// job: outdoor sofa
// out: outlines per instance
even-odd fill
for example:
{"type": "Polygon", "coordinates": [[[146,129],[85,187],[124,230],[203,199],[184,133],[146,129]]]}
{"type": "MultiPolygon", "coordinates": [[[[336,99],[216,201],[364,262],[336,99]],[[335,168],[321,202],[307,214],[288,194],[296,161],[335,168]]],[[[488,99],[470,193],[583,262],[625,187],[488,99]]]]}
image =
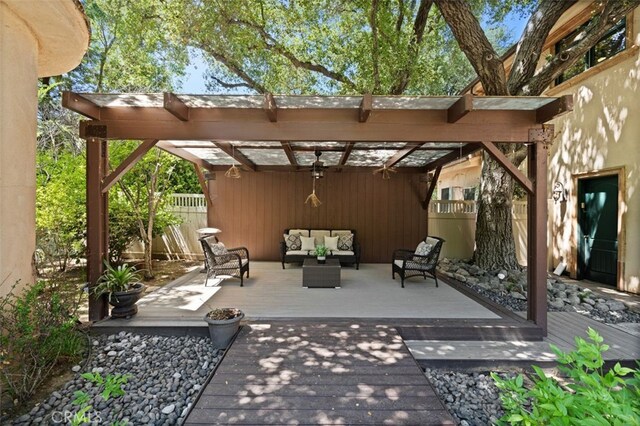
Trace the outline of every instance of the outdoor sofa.
{"type": "Polygon", "coordinates": [[[322,244],[326,246],[329,250],[326,257],[338,259],[341,265],[350,264],[355,265],[356,269],[359,269],[361,248],[356,238],[356,231],[349,229],[285,229],[283,235],[283,239],[280,243],[280,251],[282,266],[285,270],[285,263],[303,263],[305,258],[316,258],[314,247],[322,244]],[[302,238],[307,238],[307,246],[302,246],[302,238]],[[313,238],[312,242],[309,238],[313,238]]]}

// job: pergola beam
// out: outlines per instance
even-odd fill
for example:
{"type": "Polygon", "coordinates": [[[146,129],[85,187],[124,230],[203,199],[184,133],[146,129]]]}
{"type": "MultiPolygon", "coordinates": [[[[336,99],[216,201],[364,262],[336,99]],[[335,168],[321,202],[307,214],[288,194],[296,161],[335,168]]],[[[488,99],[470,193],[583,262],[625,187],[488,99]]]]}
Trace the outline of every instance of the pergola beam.
{"type": "Polygon", "coordinates": [[[500,149],[492,142],[481,142],[483,148],[504,168],[506,172],[526,190],[528,194],[533,194],[534,188],[530,179],[512,163],[500,149]]]}
{"type": "Polygon", "coordinates": [[[277,105],[275,99],[271,93],[264,93],[264,109],[270,122],[277,122],[277,105]]]}
{"type": "Polygon", "coordinates": [[[169,143],[165,141],[160,141],[155,145],[159,148],[167,152],[185,160],[198,165],[208,170],[214,171],[213,165],[207,161],[181,148],[177,148],[173,146],[169,143]]]}
{"type": "Polygon", "coordinates": [[[405,158],[412,154],[416,150],[424,143],[407,143],[403,148],[399,150],[385,163],[385,167],[390,168],[394,166],[405,158]]]}
{"type": "Polygon", "coordinates": [[[431,181],[429,182],[429,186],[426,193],[425,198],[422,204],[423,209],[427,210],[434,191],[437,185],[437,182],[443,166],[438,166],[435,170],[434,174],[431,181]]]}
{"type": "MultiPolygon", "coordinates": [[[[348,150],[363,151],[390,150],[396,150],[402,148],[394,147],[381,147],[357,146],[363,142],[347,142],[344,147],[326,146],[294,146],[287,142],[282,142],[288,144],[293,152],[314,152],[317,150],[324,152],[344,152],[348,150]],[[351,148],[348,147],[352,144],[351,148]]],[[[244,144],[239,148],[244,149],[277,150],[283,149],[282,143],[277,145],[254,145],[244,144]]],[[[459,148],[428,146],[430,147],[421,146],[415,151],[451,151],[459,148]]],[[[179,145],[173,145],[177,148],[196,149],[206,149],[207,146],[191,144],[181,144],[179,145]]]]}
{"type": "Polygon", "coordinates": [[[68,91],[62,91],[62,106],[73,111],[92,119],[97,120],[101,120],[101,109],[98,105],[76,93],[68,91]]]}
{"type": "Polygon", "coordinates": [[[207,203],[208,206],[213,206],[213,202],[210,195],[208,186],[205,179],[203,174],[200,168],[197,164],[193,164],[194,169],[200,186],[204,196],[205,196],[207,203]]]}
{"type": "Polygon", "coordinates": [[[573,111],[573,95],[564,95],[541,107],[536,110],[536,123],[542,124],[547,122],[554,118],[564,114],[568,112],[573,111]]]}
{"type": "Polygon", "coordinates": [[[289,161],[292,166],[297,166],[297,160],[293,151],[291,144],[287,142],[281,142],[281,145],[284,150],[287,157],[289,161]]]}
{"type": "Polygon", "coordinates": [[[448,108],[447,113],[447,119],[448,123],[455,123],[463,117],[473,110],[473,94],[465,94],[458,99],[452,106],[448,108]]]}
{"type": "Polygon", "coordinates": [[[107,193],[112,186],[116,184],[123,175],[137,164],[137,163],[149,150],[155,146],[158,140],[146,140],[141,143],[115,170],[103,179],[101,189],[102,193],[107,193]]]}
{"type": "Polygon", "coordinates": [[[294,121],[282,121],[275,125],[269,122],[251,121],[236,122],[228,121],[197,121],[192,119],[179,125],[171,121],[140,121],[136,120],[96,121],[80,121],[80,135],[83,139],[94,133],[96,125],[102,138],[114,139],[205,140],[210,140],[212,135],[216,135],[216,140],[235,141],[309,141],[375,142],[399,141],[424,143],[426,138],[432,142],[479,142],[483,140],[510,143],[522,143],[527,141],[529,129],[533,123],[519,120],[500,122],[472,122],[458,123],[454,126],[443,121],[437,122],[424,121],[412,123],[396,122],[370,122],[365,126],[358,122],[294,121]]]}
{"type": "Polygon", "coordinates": [[[230,142],[213,141],[213,144],[235,160],[239,162],[245,168],[252,171],[256,171],[256,164],[249,159],[241,152],[237,148],[236,150],[230,142]]]}
{"type": "Polygon", "coordinates": [[[359,108],[359,122],[363,123],[367,121],[373,108],[372,103],[372,96],[369,92],[368,94],[364,94],[359,108]]]}
{"type": "Polygon", "coordinates": [[[342,166],[346,165],[346,164],[351,153],[355,145],[355,143],[353,142],[349,142],[345,145],[344,149],[343,154],[340,160],[339,165],[342,166]]]}
{"type": "Polygon", "coordinates": [[[190,108],[180,99],[175,94],[164,92],[163,103],[164,108],[177,118],[182,121],[188,121],[190,114],[190,108]]]}
{"type": "MultiPolygon", "coordinates": [[[[285,165],[257,165],[255,172],[287,172],[308,171],[308,167],[285,165]]],[[[325,166],[325,171],[333,172],[337,172],[341,171],[348,172],[369,173],[379,168],[379,166],[375,167],[365,166],[339,166],[335,165],[333,166],[325,166]]],[[[423,167],[403,167],[395,169],[398,173],[410,173],[414,174],[423,172],[423,167]]],[[[230,167],[227,165],[213,165],[210,171],[226,171],[230,167]]]]}

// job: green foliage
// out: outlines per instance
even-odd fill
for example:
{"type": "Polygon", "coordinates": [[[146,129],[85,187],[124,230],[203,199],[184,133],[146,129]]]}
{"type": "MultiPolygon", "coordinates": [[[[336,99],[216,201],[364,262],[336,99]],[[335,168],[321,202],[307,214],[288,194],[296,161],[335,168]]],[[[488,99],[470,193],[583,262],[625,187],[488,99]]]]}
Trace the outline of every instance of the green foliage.
{"type": "Polygon", "coordinates": [[[44,255],[44,261],[49,264],[55,264],[60,271],[66,270],[70,261],[83,256],[84,252],[84,236],[86,228],[86,221],[85,202],[86,198],[85,179],[85,159],[68,152],[63,152],[54,157],[51,152],[39,152],[37,158],[38,163],[37,172],[36,205],[36,226],[37,246],[44,255]]]}
{"type": "Polygon", "coordinates": [[[131,375],[127,374],[126,375],[118,374],[114,375],[110,374],[103,378],[98,372],[88,372],[81,375],[85,379],[98,386],[102,386],[103,388],[101,395],[104,400],[107,401],[112,397],[124,396],[125,392],[122,388],[123,385],[127,383],[131,375]]]}
{"type": "Polygon", "coordinates": [[[526,389],[522,375],[505,381],[493,372],[492,376],[501,392],[501,399],[506,413],[500,420],[501,424],[546,425],[640,425],[640,367],[635,370],[623,367],[618,363],[611,369],[605,373],[603,369],[604,363],[602,353],[608,349],[608,345],[602,343],[604,339],[594,330],[589,327],[588,334],[590,342],[576,336],[576,350],[566,353],[551,345],[552,350],[557,355],[561,370],[567,377],[569,382],[565,387],[554,379],[549,377],[537,366],[533,366],[535,374],[531,388],[526,389]]]}
{"type": "Polygon", "coordinates": [[[326,246],[321,244],[322,245],[317,245],[315,248],[315,252],[317,256],[326,256],[328,250],[326,246]]]}
{"type": "MultiPolygon", "coordinates": [[[[104,387],[101,393],[101,397],[107,402],[112,397],[119,397],[125,395],[126,392],[121,387],[127,383],[131,375],[109,374],[104,378],[98,373],[88,372],[81,375],[83,378],[100,387],[104,387]]],[[[71,425],[79,426],[87,423],[92,424],[92,420],[88,412],[94,408],[89,403],[91,399],[87,393],[81,390],[74,391],[75,398],[72,402],[73,405],[79,406],[79,410],[76,412],[71,420],[71,425]]],[[[125,421],[117,421],[112,423],[112,426],[125,426],[129,423],[125,421]]]]}
{"type": "Polygon", "coordinates": [[[81,356],[85,346],[85,339],[76,327],[76,319],[73,315],[73,310],[77,305],[78,294],[71,293],[53,284],[45,282],[39,282],[30,288],[26,289],[19,295],[15,293],[15,288],[0,301],[0,363],[2,367],[2,381],[13,396],[20,401],[28,399],[47,378],[56,364],[62,360],[75,361],[81,356]]]}
{"type": "Polygon", "coordinates": [[[137,272],[135,267],[125,264],[114,267],[105,260],[104,263],[105,267],[105,271],[100,277],[96,286],[92,289],[92,293],[97,297],[105,295],[110,299],[113,293],[118,292],[126,291],[130,289],[132,285],[140,281],[140,274],[137,272]]]}

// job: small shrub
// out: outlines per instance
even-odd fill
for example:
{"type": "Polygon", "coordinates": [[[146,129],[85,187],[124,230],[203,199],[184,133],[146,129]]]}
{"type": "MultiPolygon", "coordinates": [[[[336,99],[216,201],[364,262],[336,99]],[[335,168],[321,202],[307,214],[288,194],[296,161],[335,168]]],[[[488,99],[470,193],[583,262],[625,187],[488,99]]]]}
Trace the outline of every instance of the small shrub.
{"type": "Polygon", "coordinates": [[[58,289],[56,285],[44,282],[39,282],[19,295],[14,294],[15,286],[9,294],[0,300],[0,349],[1,379],[14,399],[22,402],[31,397],[40,384],[48,378],[53,369],[60,360],[77,361],[84,350],[85,339],[76,326],[77,320],[71,313],[78,303],[70,298],[77,295],[58,289]]]}
{"type": "Polygon", "coordinates": [[[566,353],[551,344],[552,351],[558,356],[559,369],[567,376],[569,383],[564,387],[551,377],[547,377],[539,367],[534,366],[533,386],[528,390],[524,385],[523,375],[505,381],[493,372],[492,376],[501,392],[501,400],[506,414],[500,419],[500,424],[547,425],[640,425],[640,367],[635,370],[623,367],[618,363],[606,373],[603,370],[604,361],[601,354],[608,349],[608,345],[602,343],[604,339],[594,330],[589,328],[588,335],[592,343],[576,336],[576,350],[566,353]]]}

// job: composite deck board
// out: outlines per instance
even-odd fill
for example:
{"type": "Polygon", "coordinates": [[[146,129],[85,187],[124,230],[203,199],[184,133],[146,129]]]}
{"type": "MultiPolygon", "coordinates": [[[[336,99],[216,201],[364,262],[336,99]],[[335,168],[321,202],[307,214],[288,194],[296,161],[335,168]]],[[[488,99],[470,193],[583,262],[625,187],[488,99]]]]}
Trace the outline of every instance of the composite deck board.
{"type": "Polygon", "coordinates": [[[301,324],[297,330],[292,326],[258,324],[245,326],[234,343],[229,349],[187,419],[186,424],[432,424],[454,424],[452,420],[420,368],[415,362],[396,331],[389,327],[345,325],[301,324]]]}
{"type": "Polygon", "coordinates": [[[553,361],[557,358],[548,345],[552,343],[564,351],[569,351],[575,349],[575,337],[579,336],[587,340],[587,328],[592,327],[603,337],[605,344],[609,345],[609,349],[603,353],[603,358],[607,361],[632,361],[640,358],[640,337],[592,319],[577,313],[565,312],[548,312],[548,335],[543,342],[501,341],[461,341],[439,340],[413,340],[405,342],[415,358],[421,361],[454,361],[458,360],[471,361],[521,361],[544,362],[553,361]]]}

